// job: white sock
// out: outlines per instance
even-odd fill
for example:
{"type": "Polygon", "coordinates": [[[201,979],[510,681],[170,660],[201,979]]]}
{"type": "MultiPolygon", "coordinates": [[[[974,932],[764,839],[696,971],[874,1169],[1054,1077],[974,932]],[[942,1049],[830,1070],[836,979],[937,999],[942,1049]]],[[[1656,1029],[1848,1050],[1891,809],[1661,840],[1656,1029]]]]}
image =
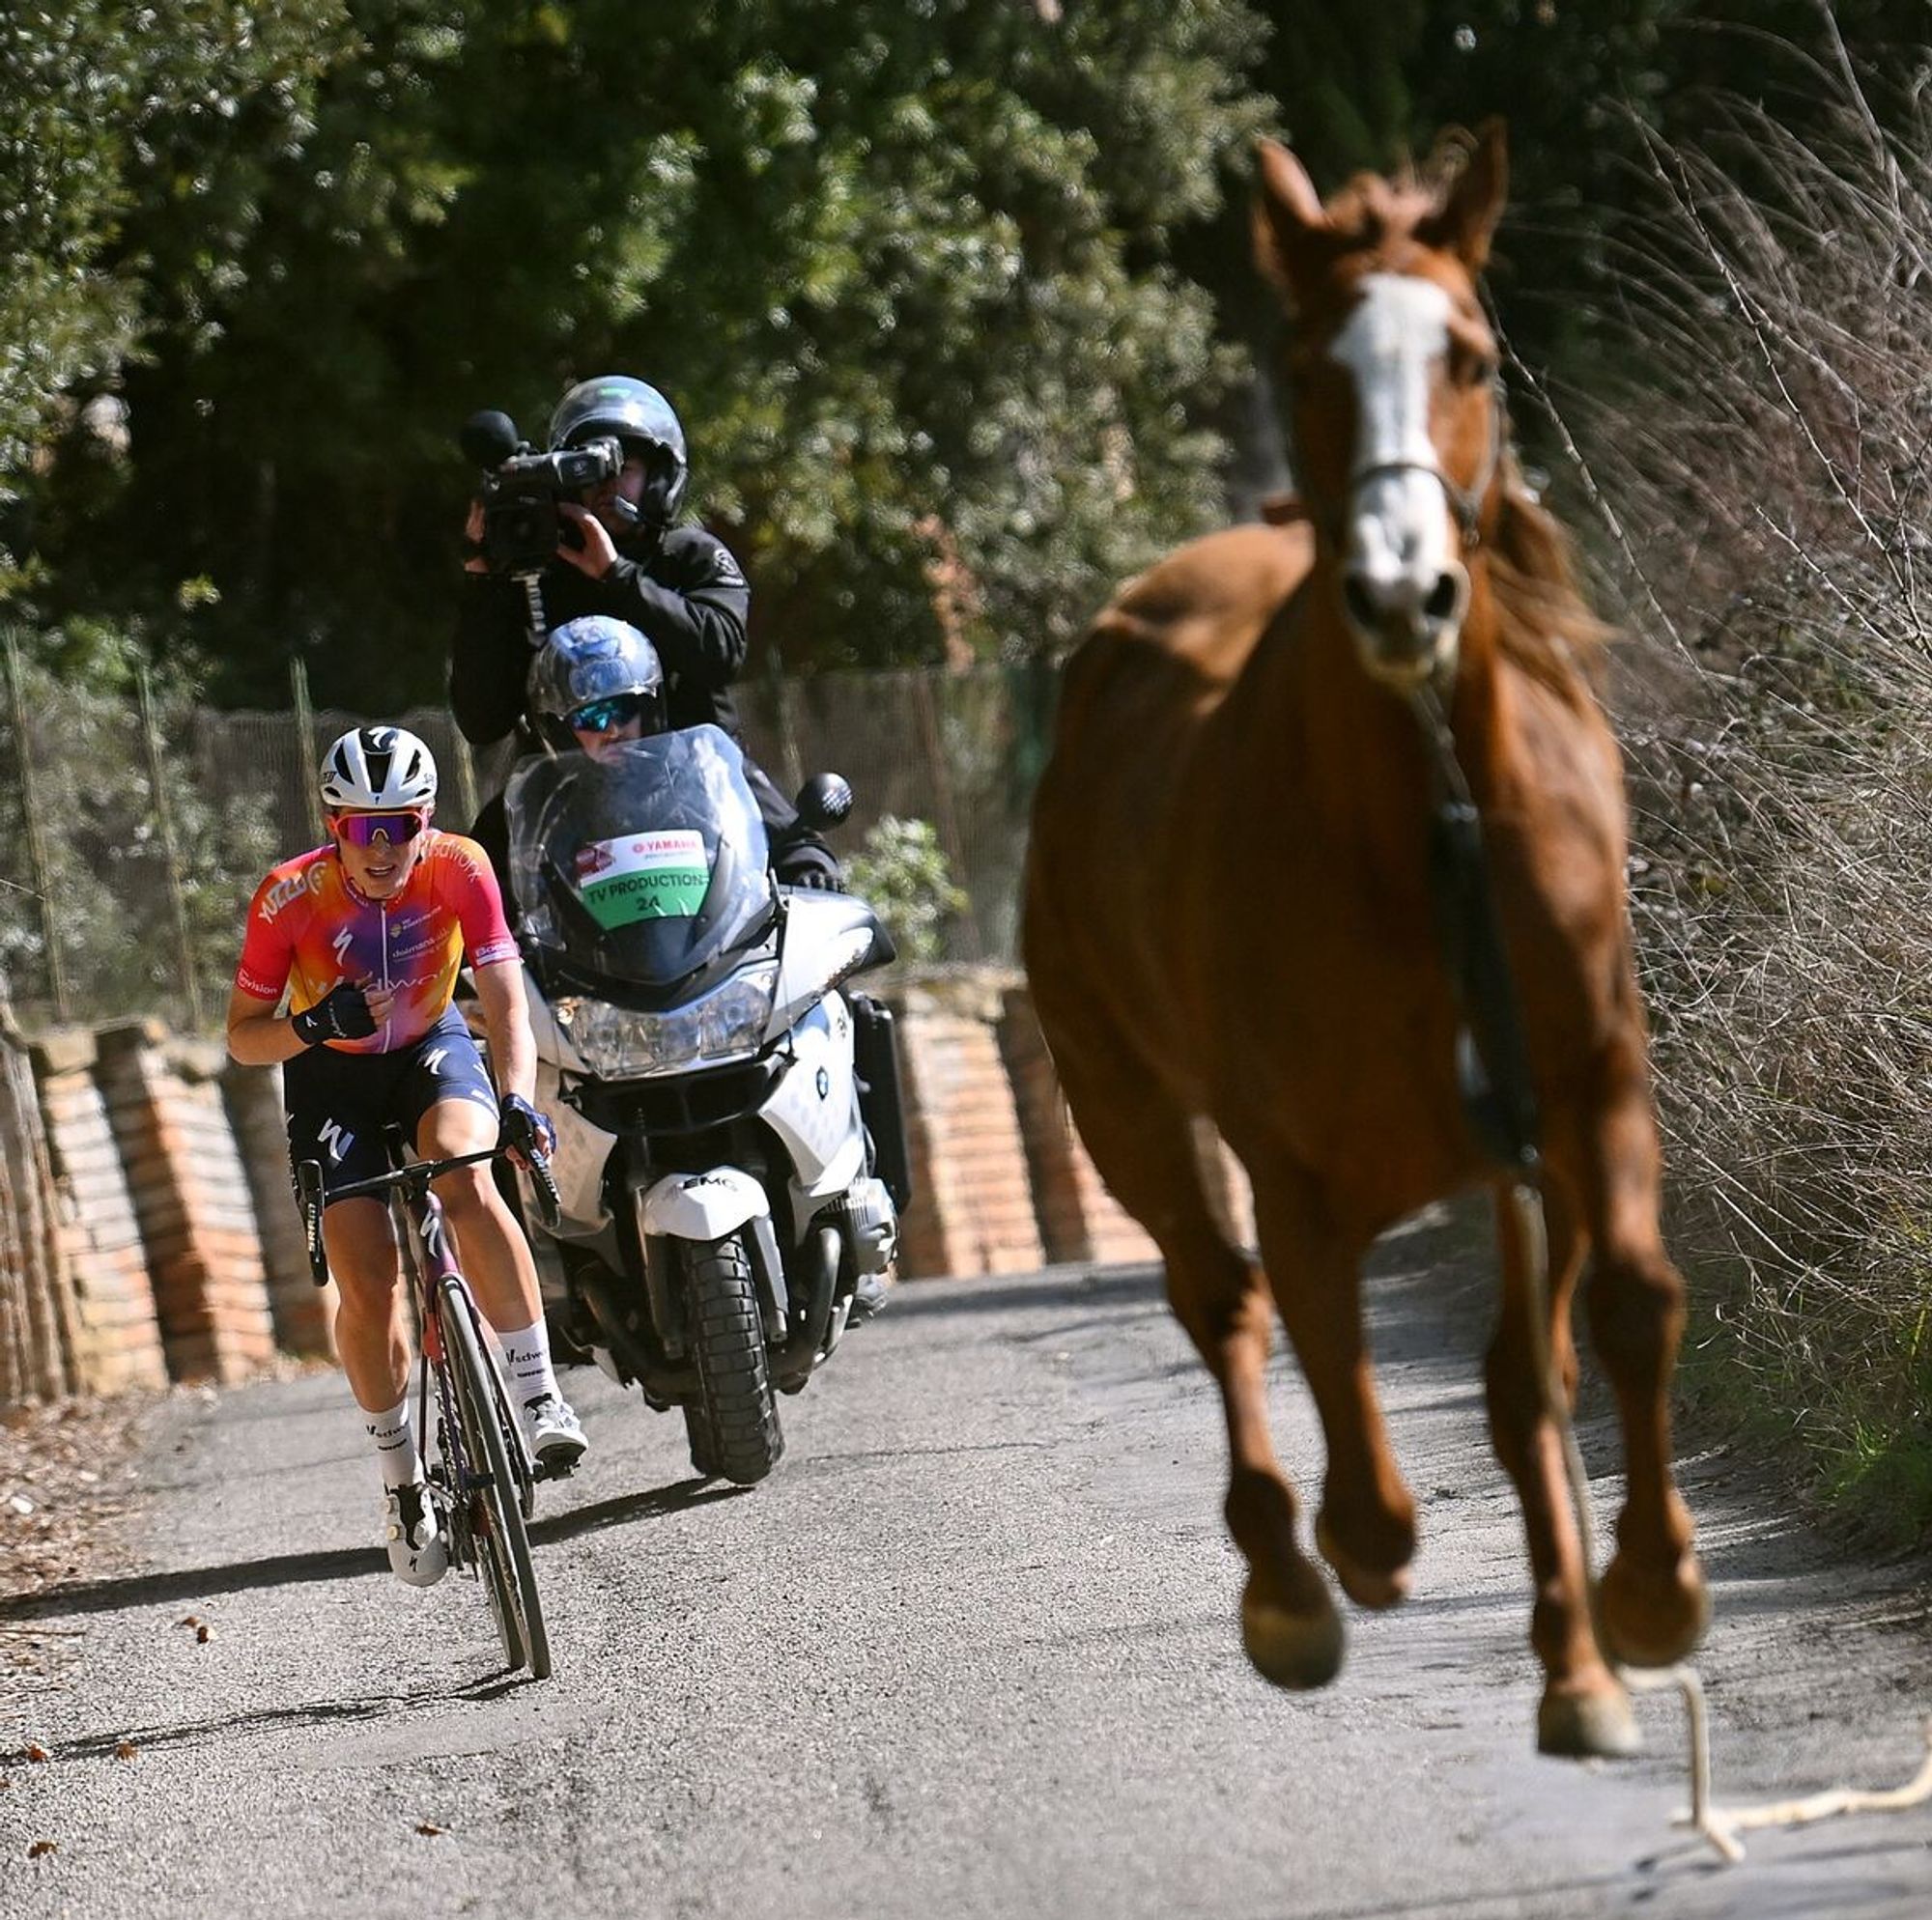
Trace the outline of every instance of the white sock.
{"type": "Polygon", "coordinates": [[[424,1480],[423,1466],[411,1421],[408,1398],[395,1407],[380,1414],[363,1410],[365,1429],[376,1445],[384,1482],[388,1489],[424,1480]]]}
{"type": "Polygon", "coordinates": [[[506,1385],[513,1402],[521,1406],[547,1396],[562,1398],[554,1372],[546,1323],[541,1316],[529,1328],[500,1332],[506,1385]]]}

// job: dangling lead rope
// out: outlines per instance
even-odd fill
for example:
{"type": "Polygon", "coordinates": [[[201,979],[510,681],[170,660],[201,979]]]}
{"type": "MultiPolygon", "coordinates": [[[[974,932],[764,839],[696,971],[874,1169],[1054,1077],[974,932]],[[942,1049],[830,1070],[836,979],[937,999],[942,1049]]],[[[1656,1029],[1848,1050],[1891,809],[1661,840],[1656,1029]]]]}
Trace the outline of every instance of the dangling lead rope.
{"type": "MultiPolygon", "coordinates": [[[[1602,1646],[1593,1512],[1585,1468],[1555,1366],[1549,1335],[1548,1251],[1536,1111],[1517,1005],[1490,885],[1480,819],[1457,757],[1452,730],[1434,686],[1426,683],[1411,694],[1411,707],[1430,747],[1436,790],[1429,861],[1439,936],[1465,1025],[1459,1038],[1458,1081],[1472,1131],[1491,1157],[1515,1172],[1510,1200],[1524,1256],[1533,1354],[1545,1411],[1559,1436],[1598,1643],[1602,1646]]],[[[1687,1661],[1659,1670],[1617,1669],[1619,1680],[1634,1692],[1677,1688],[1684,1703],[1688,1730],[1690,1808],[1673,1823],[1690,1825],[1730,1864],[1746,1857],[1739,1832],[1764,1826],[1794,1825],[1852,1813],[1904,1810],[1932,1799],[1932,1719],[1925,1724],[1927,1758],[1916,1776],[1898,1789],[1868,1792],[1844,1787],[1795,1799],[1720,1810],[1712,1800],[1708,1712],[1700,1676],[1687,1661]]]]}

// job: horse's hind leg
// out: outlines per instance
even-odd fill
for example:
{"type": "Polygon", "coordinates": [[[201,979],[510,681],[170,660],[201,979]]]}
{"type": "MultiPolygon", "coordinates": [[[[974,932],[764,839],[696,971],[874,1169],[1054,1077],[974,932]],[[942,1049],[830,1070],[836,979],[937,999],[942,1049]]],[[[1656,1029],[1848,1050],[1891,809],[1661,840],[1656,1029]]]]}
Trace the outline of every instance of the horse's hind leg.
{"type": "Polygon", "coordinates": [[[1547,1678],[1538,1716],[1538,1747],[1547,1754],[1614,1756],[1635,1751],[1638,1734],[1627,1694],[1606,1667],[1591,1627],[1586,1566],[1569,1494],[1562,1441],[1540,1377],[1536,1317],[1543,1322],[1564,1409],[1574,1398],[1577,1371],[1570,1305],[1585,1247],[1576,1205],[1553,1178],[1544,1194],[1548,1238],[1547,1292],[1540,1297],[1529,1266],[1529,1251],[1506,1187],[1497,1190],[1496,1218],[1503,1282],[1501,1306],[1486,1363],[1487,1395],[1494,1452],[1519,1490],[1535,1588],[1531,1642],[1547,1678]]]}
{"type": "Polygon", "coordinates": [[[1602,1579],[1598,1613],[1606,1654],[1636,1666],[1668,1665],[1693,1648],[1708,1618],[1709,1602],[1688,1511],[1672,1482],[1668,1391],[1685,1317],[1684,1284],[1663,1250],[1660,1226],[1661,1158],[1644,1058],[1642,1027],[1632,989],[1623,1033],[1605,1050],[1589,1098],[1551,1115],[1548,1158],[1577,1196],[1594,1256],[1586,1299],[1594,1343],[1617,1398],[1626,1454],[1627,1495],[1616,1528],[1617,1549],[1602,1579]]]}
{"type": "Polygon", "coordinates": [[[1616,1527],[1618,1546],[1602,1581],[1601,1614],[1610,1654],[1636,1666],[1669,1665],[1693,1648],[1709,1617],[1708,1594],[1696,1555],[1689,1512],[1672,1481],[1668,1391],[1685,1318],[1684,1283],[1664,1252],[1660,1227],[1661,1159],[1644,1061],[1640,1025],[1633,1013],[1629,1035],[1606,1057],[1596,1113],[1581,1116],[1576,1146],[1578,1183],[1595,1255],[1587,1300],[1593,1341],[1617,1396],[1625,1445],[1628,1496],[1616,1527]]]}
{"type": "Polygon", "coordinates": [[[1266,1419],[1264,1370],[1271,1328],[1266,1287],[1257,1265],[1227,1243],[1215,1222],[1202,1182],[1191,1123],[1156,1088],[1136,1062],[1129,1071],[1095,1069],[1090,1061],[1127,1062],[1126,1047],[1099,1047],[1059,1057],[1062,1084],[1092,1159],[1110,1190],[1151,1234],[1164,1257],[1170,1304],[1222,1391],[1232,1468],[1225,1511],[1231,1534],[1250,1568],[1240,1606],[1244,1646],[1257,1670],[1276,1684],[1304,1689],[1327,1683],[1341,1665],[1344,1632],[1324,1579],[1294,1542],[1295,1501],[1273,1451],[1266,1419]]]}

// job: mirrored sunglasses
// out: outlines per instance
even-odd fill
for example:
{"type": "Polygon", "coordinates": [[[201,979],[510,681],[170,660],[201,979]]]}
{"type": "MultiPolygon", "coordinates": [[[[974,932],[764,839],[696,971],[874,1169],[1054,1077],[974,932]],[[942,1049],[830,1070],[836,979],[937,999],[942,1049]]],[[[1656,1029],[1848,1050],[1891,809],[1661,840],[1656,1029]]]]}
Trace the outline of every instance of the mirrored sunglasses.
{"type": "Polygon", "coordinates": [[[642,695],[626,692],[588,703],[568,715],[567,723],[573,731],[594,733],[611,731],[641,717],[644,706],[642,695]]]}
{"type": "Polygon", "coordinates": [[[370,847],[379,836],[386,838],[392,846],[406,844],[426,830],[429,818],[427,811],[398,810],[336,814],[333,818],[333,826],[344,840],[362,849],[370,847]]]}

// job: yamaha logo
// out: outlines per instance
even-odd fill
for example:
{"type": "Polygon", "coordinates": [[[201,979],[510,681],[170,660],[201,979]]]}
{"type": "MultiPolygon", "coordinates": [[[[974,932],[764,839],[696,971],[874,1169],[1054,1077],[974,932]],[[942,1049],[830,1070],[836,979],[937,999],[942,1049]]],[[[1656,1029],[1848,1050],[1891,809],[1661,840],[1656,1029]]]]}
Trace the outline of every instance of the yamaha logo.
{"type": "Polygon", "coordinates": [[[817,1070],[815,1084],[818,1096],[822,1101],[829,1097],[831,1084],[829,1072],[822,1066],[817,1070]]]}

